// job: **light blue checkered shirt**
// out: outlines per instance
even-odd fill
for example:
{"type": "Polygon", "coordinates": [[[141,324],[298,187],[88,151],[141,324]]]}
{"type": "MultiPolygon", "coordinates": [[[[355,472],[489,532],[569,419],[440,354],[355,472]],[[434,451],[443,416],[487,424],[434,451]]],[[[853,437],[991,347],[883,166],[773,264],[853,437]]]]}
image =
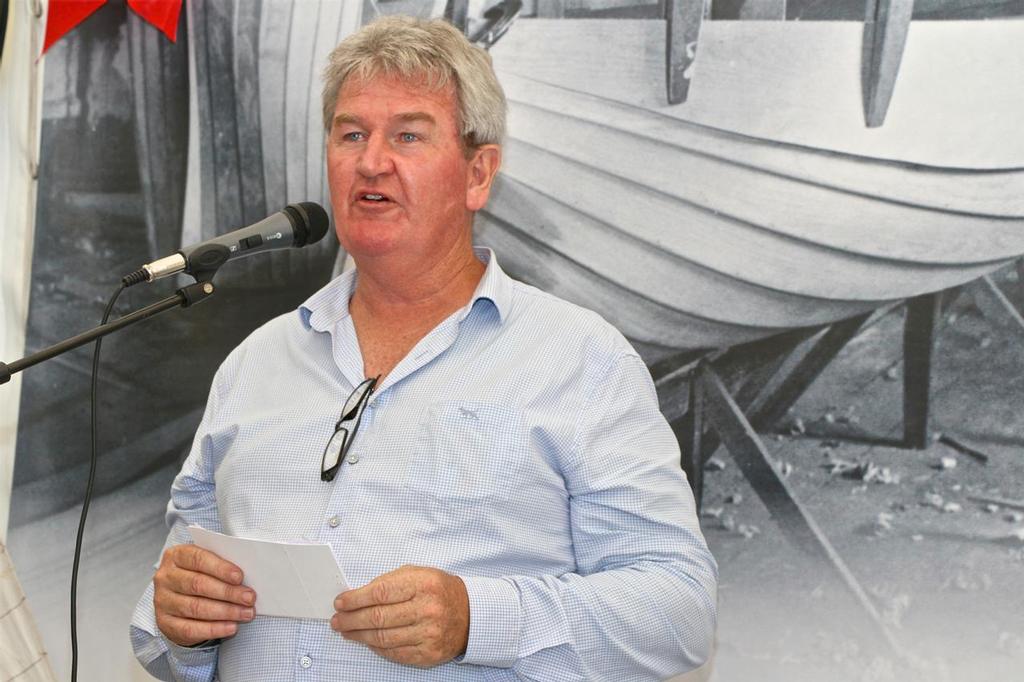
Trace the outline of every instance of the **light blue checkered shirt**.
{"type": "Polygon", "coordinates": [[[657,680],[696,667],[707,656],[715,625],[716,566],[698,527],[692,495],[680,467],[677,442],[660,412],[649,372],[625,339],[597,315],[507,277],[489,250],[476,250],[488,267],[470,303],[437,326],[384,379],[365,411],[353,448],[333,483],[320,480],[321,457],[346,397],[363,378],[363,363],[348,306],[357,273],[344,273],[311,297],[297,311],[269,321],[233,351],[217,372],[192,450],[174,482],[167,513],[168,545],[189,541],[189,523],[237,536],[327,542],[353,587],[405,564],[432,566],[462,576],[468,590],[471,614],[468,648],[463,658],[428,670],[393,664],[331,630],[327,621],[258,617],[216,647],[187,650],[166,641],[155,626],[151,585],[138,603],[130,629],[135,654],[151,673],[165,680],[297,681],[516,680],[657,680]]]}

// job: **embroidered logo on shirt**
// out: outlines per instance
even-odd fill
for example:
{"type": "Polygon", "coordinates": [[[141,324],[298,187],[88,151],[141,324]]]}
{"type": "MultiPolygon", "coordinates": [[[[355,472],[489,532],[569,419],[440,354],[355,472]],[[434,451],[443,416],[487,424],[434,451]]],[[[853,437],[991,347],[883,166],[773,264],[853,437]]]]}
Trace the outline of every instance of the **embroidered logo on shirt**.
{"type": "Polygon", "coordinates": [[[475,411],[466,408],[461,406],[458,408],[462,417],[466,419],[471,419],[475,421],[479,421],[479,417],[477,415],[475,411]]]}

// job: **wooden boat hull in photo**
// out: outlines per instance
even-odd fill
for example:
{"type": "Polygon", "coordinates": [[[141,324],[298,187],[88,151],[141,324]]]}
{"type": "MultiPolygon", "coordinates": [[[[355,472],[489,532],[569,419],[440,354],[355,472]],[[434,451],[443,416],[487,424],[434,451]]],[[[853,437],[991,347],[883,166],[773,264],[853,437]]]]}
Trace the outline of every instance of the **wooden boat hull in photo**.
{"type": "Polygon", "coordinates": [[[668,106],[664,93],[664,23],[652,20],[518,20],[491,52],[509,100],[510,118],[504,165],[492,201],[477,221],[481,241],[495,245],[513,273],[600,312],[652,352],[727,346],[785,330],[839,320],[888,302],[943,289],[974,279],[1024,253],[1024,137],[1015,123],[1024,107],[1024,20],[913,22],[902,67],[884,126],[866,128],[859,99],[860,25],[853,22],[704,22],[687,102],[668,106]],[[955,35],[959,62],[934,53],[955,35]]]}

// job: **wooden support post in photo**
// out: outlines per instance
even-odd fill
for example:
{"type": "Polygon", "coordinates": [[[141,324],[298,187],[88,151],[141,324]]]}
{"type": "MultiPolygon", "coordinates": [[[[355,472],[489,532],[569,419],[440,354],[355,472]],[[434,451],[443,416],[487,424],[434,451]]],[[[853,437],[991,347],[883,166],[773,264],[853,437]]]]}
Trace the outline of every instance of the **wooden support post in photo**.
{"type": "MultiPolygon", "coordinates": [[[[766,339],[734,347],[713,360],[709,360],[725,383],[738,386],[735,401],[745,410],[756,398],[797,346],[819,330],[812,328],[794,330],[766,339]]],[[[692,432],[703,420],[693,420],[693,407],[696,403],[694,390],[697,374],[696,368],[690,375],[690,388],[687,412],[680,418],[670,422],[680,444],[682,455],[682,467],[687,474],[700,510],[702,497],[703,467],[707,459],[722,444],[716,432],[703,430],[699,436],[692,432]],[[699,470],[701,475],[693,476],[689,472],[699,470]],[[699,443],[699,449],[693,449],[693,443],[699,443]]]]}
{"type": "Polygon", "coordinates": [[[706,362],[702,360],[694,372],[689,384],[688,410],[680,422],[680,427],[676,433],[681,447],[681,466],[687,476],[695,501],[695,507],[699,512],[702,508],[703,486],[704,449],[702,443],[704,429],[703,396],[696,378],[706,362]]]}
{"type": "Polygon", "coordinates": [[[914,0],[868,0],[863,36],[861,77],[863,105],[866,125],[870,128],[881,126],[884,122],[899,72],[913,11],[914,0]]]}
{"type": "Polygon", "coordinates": [[[936,325],[941,311],[941,292],[911,298],[907,300],[903,347],[904,361],[904,390],[903,413],[904,424],[903,447],[915,449],[925,449],[929,444],[930,383],[932,360],[934,354],[936,325]]]}
{"type": "Polygon", "coordinates": [[[894,652],[900,651],[888,628],[865,591],[809,513],[803,508],[774,464],[758,435],[735,402],[720,378],[710,366],[704,365],[699,368],[695,381],[702,396],[702,412],[710,427],[716,431],[735,462],[789,542],[806,556],[832,572],[850,592],[863,609],[875,627],[870,632],[880,634],[880,640],[894,652]]]}
{"type": "MultiPolygon", "coordinates": [[[[990,275],[986,275],[981,278],[985,295],[989,296],[1003,317],[1012,322],[1015,329],[1020,332],[1024,332],[1024,318],[1015,306],[994,281],[990,275]]],[[[983,308],[983,312],[986,316],[996,318],[998,316],[983,308]]],[[[979,301],[975,298],[981,308],[985,304],[979,301]]],[[[1021,262],[1018,262],[1018,273],[1020,272],[1021,262]]]]}
{"type": "Polygon", "coordinates": [[[857,334],[865,322],[873,313],[869,312],[833,324],[812,347],[789,373],[783,381],[769,394],[763,396],[753,404],[750,411],[753,428],[758,431],[765,431],[773,428],[840,352],[857,334]]]}
{"type": "Polygon", "coordinates": [[[1015,265],[1017,278],[1017,288],[1021,296],[1022,300],[1024,300],[1024,257],[1017,260],[1015,265]]]}
{"type": "Polygon", "coordinates": [[[469,0],[447,0],[444,11],[444,19],[446,20],[462,32],[466,34],[468,23],[468,10],[469,0]]]}
{"type": "Polygon", "coordinates": [[[686,101],[690,84],[691,68],[696,57],[700,29],[709,12],[710,0],[666,0],[666,79],[668,104],[681,104],[686,101]]]}
{"type": "MultiPolygon", "coordinates": [[[[1012,334],[1024,333],[1024,316],[1018,307],[995,281],[993,274],[988,274],[962,285],[948,289],[943,294],[943,314],[953,308],[955,303],[962,295],[971,301],[988,323],[1002,331],[1007,331],[1012,334]]],[[[1024,257],[1007,268],[1007,272],[1013,269],[1018,279],[1018,287],[1021,297],[1024,298],[1024,257]]]]}
{"type": "Polygon", "coordinates": [[[704,398],[704,412],[710,427],[714,429],[741,471],[789,540],[795,547],[820,558],[828,558],[828,552],[823,550],[822,537],[813,520],[796,501],[785,480],[779,474],[759,437],[714,370],[706,366],[701,368],[696,380],[698,391],[704,398]]]}

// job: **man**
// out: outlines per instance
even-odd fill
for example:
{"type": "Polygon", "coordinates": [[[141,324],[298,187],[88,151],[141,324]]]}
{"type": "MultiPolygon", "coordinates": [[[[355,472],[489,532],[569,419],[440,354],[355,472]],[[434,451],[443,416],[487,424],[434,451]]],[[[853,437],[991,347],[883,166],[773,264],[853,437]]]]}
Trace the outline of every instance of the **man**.
{"type": "Polygon", "coordinates": [[[506,277],[492,252],[472,249],[472,216],[485,205],[500,163],[505,102],[487,56],[447,24],[394,17],[379,20],[347,39],[333,51],[325,76],[324,98],[328,173],[338,238],[358,266],[325,286],[298,309],[259,328],[228,357],[218,372],[191,452],[174,483],[167,517],[171,530],[162,561],[132,620],[132,643],[141,662],[158,678],[187,680],[539,680],[660,679],[696,667],[706,658],[715,624],[716,566],[701,536],[673,435],[659,411],[650,376],[634,349],[600,317],[506,277]],[[190,544],[186,526],[193,523],[232,535],[329,543],[354,589],[339,595],[330,622],[259,617],[259,601],[236,566],[190,544]]]}

